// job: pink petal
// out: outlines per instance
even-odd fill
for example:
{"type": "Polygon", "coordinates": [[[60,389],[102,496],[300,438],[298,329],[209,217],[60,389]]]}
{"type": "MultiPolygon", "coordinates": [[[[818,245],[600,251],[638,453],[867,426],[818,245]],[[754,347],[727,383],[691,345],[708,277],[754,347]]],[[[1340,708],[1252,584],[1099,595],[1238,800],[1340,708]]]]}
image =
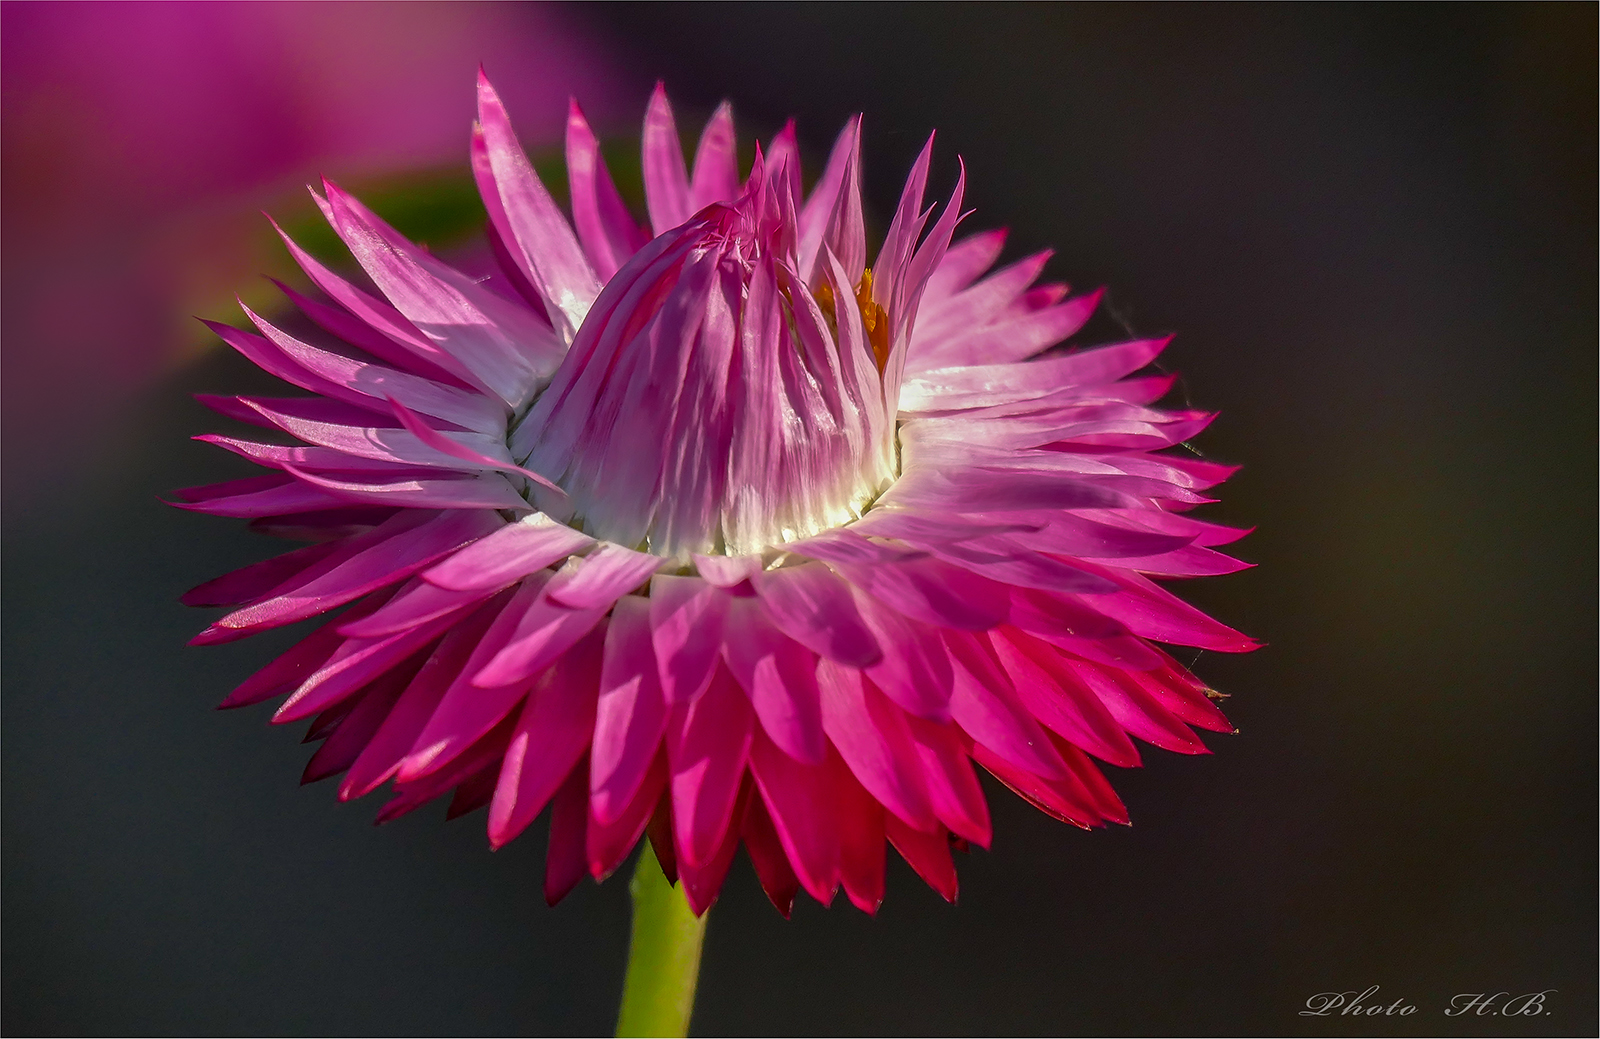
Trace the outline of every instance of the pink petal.
{"type": "Polygon", "coordinates": [[[1137,574],[1085,564],[1124,587],[1119,594],[1086,596],[1085,601],[1095,609],[1124,624],[1137,635],[1154,640],[1228,652],[1247,652],[1259,646],[1255,641],[1213,619],[1137,574]]]}
{"type": "Polygon", "coordinates": [[[688,179],[680,143],[672,112],[662,84],[658,82],[650,100],[643,129],[643,150],[642,169],[648,209],[654,234],[658,236],[688,220],[693,211],[690,204],[688,179]]]}
{"type": "Polygon", "coordinates": [[[542,504],[541,511],[552,512],[551,504],[570,515],[570,503],[566,494],[561,488],[542,475],[515,464],[504,458],[491,457],[430,427],[398,400],[390,398],[386,401],[404,428],[429,448],[472,464],[504,472],[516,473],[530,479],[549,496],[542,504]]]}
{"type": "Polygon", "coordinates": [[[839,836],[833,825],[829,776],[823,765],[804,764],[787,755],[758,728],[750,749],[751,770],[783,849],[803,888],[822,904],[829,905],[839,884],[839,836]]]}
{"type": "MultiPolygon", "coordinates": [[[[359,338],[343,337],[380,357],[425,375],[438,371],[445,372],[486,393],[494,393],[465,363],[427,337],[395,307],[361,290],[329,270],[301,249],[274,222],[274,226],[298,264],[318,287],[352,314],[360,325],[379,332],[395,349],[385,349],[382,344],[364,335],[359,338]]],[[[341,329],[352,330],[350,325],[338,321],[329,331],[342,335],[341,329]]]]}
{"type": "Polygon", "coordinates": [[[598,143],[575,99],[570,102],[566,143],[566,155],[574,222],[578,236],[599,279],[604,284],[649,238],[637,225],[618,193],[599,150],[598,143]]]}
{"type": "Polygon", "coordinates": [[[501,234],[528,277],[558,314],[564,315],[574,333],[602,287],[573,232],[538,177],[517,140],[500,99],[480,69],[478,84],[478,114],[497,191],[508,225],[501,234]]]}
{"type": "Polygon", "coordinates": [[[662,798],[667,780],[665,755],[658,753],[650,764],[649,770],[629,803],[622,806],[615,822],[606,825],[597,822],[591,797],[587,839],[587,854],[590,873],[598,880],[602,880],[618,867],[638,842],[662,798]]]}
{"type": "Polygon", "coordinates": [[[299,480],[328,492],[336,500],[363,504],[367,503],[414,509],[499,510],[520,512],[529,508],[529,504],[517,494],[503,476],[495,474],[462,477],[395,479],[336,479],[330,476],[314,474],[286,464],[283,469],[299,480]]]}
{"type": "Polygon", "coordinates": [[[756,577],[754,585],[771,619],[780,630],[826,659],[855,667],[865,667],[878,663],[883,655],[854,605],[849,586],[822,564],[806,564],[765,572],[756,577]]]}
{"type": "Polygon", "coordinates": [[[837,567],[851,565],[887,565],[924,558],[928,553],[889,541],[868,539],[852,528],[836,528],[785,546],[789,551],[802,556],[825,561],[837,567]]]}
{"type": "Polygon", "coordinates": [[[1165,660],[1162,668],[1146,672],[1132,672],[1128,676],[1138,683],[1165,708],[1186,723],[1210,731],[1231,733],[1237,731],[1207,695],[1206,686],[1165,654],[1157,652],[1165,660]]]}
{"type": "Polygon", "coordinates": [[[435,712],[446,691],[456,679],[481,637],[512,597],[508,589],[454,625],[406,688],[380,729],[352,766],[340,789],[340,800],[346,800],[367,795],[394,775],[415,744],[424,727],[435,712]]]}
{"type": "Polygon", "coordinates": [[[608,607],[620,597],[638,588],[667,561],[661,557],[628,549],[610,542],[602,542],[595,550],[585,557],[572,578],[549,590],[549,598],[558,604],[574,609],[608,607]]]}
{"type": "Polygon", "coordinates": [[[431,643],[467,612],[463,611],[402,633],[379,639],[348,639],[279,706],[272,719],[274,724],[284,724],[312,716],[351,695],[392,668],[413,663],[419,666],[431,643]]]}
{"type": "Polygon", "coordinates": [[[1008,611],[1007,594],[1002,586],[977,575],[935,559],[916,559],[883,565],[841,565],[837,568],[851,583],[906,617],[931,625],[969,630],[987,630],[1004,621],[1008,611]]]}
{"type": "Polygon", "coordinates": [[[274,516],[325,510],[347,504],[344,499],[286,476],[275,474],[202,487],[186,488],[174,493],[187,499],[169,502],[177,508],[215,515],[242,517],[274,516]]]}
{"type": "Polygon", "coordinates": [[[741,829],[741,834],[762,888],[774,906],[787,920],[790,916],[794,899],[800,888],[800,883],[790,863],[771,817],[760,796],[749,797],[741,829]]]}
{"type": "Polygon", "coordinates": [[[354,638],[377,638],[396,634],[454,612],[464,606],[488,598],[494,590],[459,592],[442,589],[414,577],[381,609],[369,616],[354,618],[348,613],[342,616],[335,626],[341,634],[354,638]]]}
{"type": "Polygon", "coordinates": [[[1003,315],[1006,309],[1036,280],[1053,253],[1047,249],[1013,263],[936,306],[926,306],[920,311],[915,333],[917,340],[923,342],[942,338],[953,333],[960,334],[986,325],[1003,315]]]}
{"type": "MultiPolygon", "coordinates": [[[[481,396],[484,391],[395,341],[341,307],[321,303],[296,291],[293,287],[275,279],[268,278],[284,295],[315,324],[324,331],[397,369],[446,386],[481,396]]],[[[412,327],[409,334],[421,340],[420,334],[412,327]]],[[[490,398],[483,396],[484,404],[491,404],[490,398]]],[[[403,322],[396,311],[394,317],[403,322]]],[[[370,300],[375,307],[378,301],[370,300]]]]}
{"type": "Polygon", "coordinates": [[[1046,779],[1018,767],[982,745],[976,745],[973,752],[975,759],[987,770],[1017,794],[1058,820],[1086,829],[1101,824],[1101,816],[1093,799],[1070,772],[1058,778],[1046,779]]]}
{"type": "Polygon", "coordinates": [[[1079,679],[1106,707],[1119,725],[1137,737],[1163,749],[1184,754],[1209,754],[1209,749],[1181,720],[1168,711],[1135,680],[1119,669],[1101,668],[1087,662],[1067,661],[1067,665],[1079,679]]]}
{"type": "Polygon", "coordinates": [[[193,439],[220,447],[259,465],[281,470],[287,465],[300,470],[316,472],[357,472],[380,473],[386,478],[402,478],[422,475],[416,466],[354,456],[335,449],[317,446],[303,447],[259,443],[206,433],[193,439]]]}
{"type": "Polygon", "coordinates": [[[692,703],[675,705],[668,726],[666,743],[668,754],[676,844],[685,865],[701,866],[710,862],[719,850],[735,818],[734,805],[746,768],[754,718],[748,699],[725,669],[720,669],[706,692],[692,703]]]}
{"type": "Polygon", "coordinates": [[[641,597],[627,596],[616,603],[606,636],[593,743],[591,770],[591,812],[594,819],[607,826],[617,821],[637,793],[663,739],[667,717],[650,640],[649,603],[641,597]]]}
{"type": "Polygon", "coordinates": [[[309,761],[302,776],[302,783],[315,782],[347,770],[365,748],[386,718],[407,684],[405,673],[388,674],[368,689],[309,761]]]}
{"type": "Polygon", "coordinates": [[[1071,770],[1075,779],[1088,794],[1103,819],[1125,825],[1129,824],[1128,812],[1099,768],[1084,751],[1052,733],[1050,737],[1056,749],[1071,770]]]}
{"type": "Polygon", "coordinates": [[[1066,767],[1054,750],[1048,738],[1030,713],[1018,700],[1011,682],[997,661],[993,659],[987,640],[962,632],[947,631],[943,634],[954,665],[954,682],[950,705],[952,720],[977,742],[1018,767],[1047,778],[1062,779],[1068,775],[1066,767]]]}
{"type": "Polygon", "coordinates": [[[724,100],[718,107],[705,127],[696,150],[692,177],[689,187],[689,211],[697,211],[714,202],[732,202],[740,193],[736,156],[736,142],[731,105],[724,100]]]}
{"type": "MultiPolygon", "coordinates": [[[[820,241],[820,252],[832,254],[843,272],[845,285],[852,287],[860,282],[865,267],[866,255],[865,233],[860,182],[859,137],[847,153],[837,194],[820,241]]],[[[836,300],[846,303],[836,295],[836,300]]]]}
{"type": "Polygon", "coordinates": [[[461,362],[505,403],[519,408],[560,361],[561,345],[553,333],[522,304],[508,300],[416,248],[336,186],[324,180],[331,223],[364,270],[410,322],[461,362]]]}
{"type": "Polygon", "coordinates": [[[1014,628],[1002,628],[990,634],[989,639],[1012,681],[1021,701],[1039,721],[1065,738],[1105,761],[1124,767],[1136,767],[1139,763],[1138,754],[1124,731],[1097,697],[1084,687],[1076,674],[1053,648],[1014,628]]]}
{"type": "Polygon", "coordinates": [[[828,769],[833,785],[833,802],[839,833],[840,880],[847,896],[857,908],[869,914],[875,914],[883,901],[885,890],[885,808],[867,792],[846,767],[837,753],[829,754],[828,769]]]}
{"type": "Polygon", "coordinates": [[[510,733],[511,719],[507,718],[444,768],[410,782],[397,781],[394,789],[397,796],[381,808],[376,821],[386,823],[421,806],[460,785],[475,780],[486,770],[492,773],[498,769],[510,733]]]}
{"type": "Polygon", "coordinates": [[[292,371],[281,376],[294,384],[381,413],[384,402],[393,398],[420,412],[463,428],[498,437],[503,436],[509,416],[504,404],[478,393],[315,347],[287,334],[244,307],[245,312],[261,330],[283,362],[278,368],[290,363],[310,378],[291,378],[292,371]]]}
{"type": "Polygon", "coordinates": [[[572,770],[555,796],[552,807],[544,886],[546,904],[553,907],[568,894],[584,876],[587,866],[588,792],[588,762],[585,756],[572,770]]]}
{"type": "Polygon", "coordinates": [[[955,902],[958,894],[958,881],[950,853],[948,837],[942,827],[931,835],[912,829],[889,815],[884,819],[887,838],[907,862],[930,886],[949,902],[955,902]]]}
{"type": "Polygon", "coordinates": [[[859,159],[860,115],[850,118],[836,140],[825,168],[799,214],[799,240],[797,250],[799,274],[806,283],[813,286],[819,285],[820,269],[818,265],[824,235],[846,181],[846,174],[857,166],[859,159]]]}
{"type": "Polygon", "coordinates": [[[1129,633],[1121,623],[1106,616],[1088,605],[1088,601],[1075,596],[1054,594],[1040,590],[1013,588],[1010,616],[1011,624],[1036,638],[1079,657],[1118,667],[1145,669],[1159,666],[1160,658],[1155,650],[1129,633]]]}
{"type": "Polygon", "coordinates": [[[907,714],[909,729],[935,814],[944,825],[957,834],[987,849],[991,840],[992,828],[986,802],[967,755],[953,726],[933,722],[907,714]]]}
{"type": "MultiPolygon", "coordinates": [[[[605,615],[609,605],[586,609],[575,609],[553,602],[550,597],[573,578],[576,560],[569,560],[543,587],[543,596],[526,611],[509,638],[472,678],[472,685],[485,689],[517,684],[535,677],[595,626],[605,615]]],[[[541,575],[534,575],[526,580],[544,580],[541,575]]]]}
{"type": "Polygon", "coordinates": [[[1003,249],[1008,233],[1004,228],[977,233],[951,245],[929,278],[925,291],[925,297],[930,303],[950,296],[963,289],[994,264],[1003,249]]]}
{"type": "Polygon", "coordinates": [[[936,823],[918,763],[918,757],[905,716],[877,688],[857,671],[825,660],[819,665],[818,674],[825,732],[857,779],[879,802],[915,828],[929,830],[936,823]]]}
{"type": "Polygon", "coordinates": [[[909,712],[937,720],[947,720],[952,678],[951,666],[937,630],[909,619],[858,590],[854,594],[857,608],[883,651],[883,661],[864,670],[864,674],[893,701],[909,712]]]}
{"type": "Polygon", "coordinates": [[[748,695],[764,730],[785,753],[799,761],[815,764],[824,760],[826,743],[822,728],[815,655],[780,632],[767,617],[758,600],[738,598],[729,600],[722,653],[730,671],[748,695]]]}
{"type": "Polygon", "coordinates": [[[767,150],[767,167],[770,177],[781,182],[796,206],[800,204],[802,193],[801,175],[802,165],[799,154],[794,120],[790,119],[772,139],[767,150]]]}
{"type": "Polygon", "coordinates": [[[474,685],[472,680],[476,673],[512,636],[519,623],[541,594],[543,582],[535,578],[523,582],[475,646],[470,656],[445,693],[439,705],[422,730],[398,774],[400,783],[410,782],[445,767],[503,719],[519,704],[528,691],[527,684],[508,684],[486,689],[474,685]]]}
{"type": "Polygon", "coordinates": [[[1057,305],[992,325],[946,341],[938,346],[921,350],[908,361],[908,368],[920,372],[935,368],[979,364],[996,360],[1019,361],[1064,340],[1082,328],[1097,307],[1104,290],[1099,290],[1069,299],[1057,305]]]}
{"type": "Polygon", "coordinates": [[[656,574],[651,580],[649,603],[653,645],[664,697],[669,704],[688,702],[706,689],[720,656],[728,597],[720,589],[696,578],[656,574]]]}
{"type": "Polygon", "coordinates": [[[453,591],[493,590],[566,558],[571,553],[594,543],[593,538],[539,513],[534,513],[503,528],[422,574],[425,581],[453,591]]]}
{"type": "Polygon", "coordinates": [[[490,811],[488,830],[491,847],[499,848],[525,830],[554,795],[561,784],[587,750],[593,736],[605,633],[598,626],[566,653],[528,697],[508,745],[490,811]]]}
{"type": "Polygon", "coordinates": [[[276,627],[312,616],[408,577],[437,559],[485,535],[504,523],[496,516],[475,510],[446,513],[409,512],[396,515],[372,532],[345,541],[339,549],[269,593],[260,602],[228,614],[215,623],[217,627],[235,629],[276,627]]]}
{"type": "Polygon", "coordinates": [[[197,586],[184,594],[179,600],[188,606],[223,606],[248,602],[295,578],[309,567],[319,562],[340,546],[336,541],[307,546],[240,569],[197,586]]]}
{"type": "MultiPolygon", "coordinates": [[[[229,709],[251,705],[291,691],[322,666],[345,640],[333,623],[319,628],[247,679],[218,705],[218,709],[229,709]]],[[[343,616],[343,620],[368,615],[387,599],[386,593],[379,593],[354,605],[343,616]]]]}
{"type": "MultiPolygon", "coordinates": [[[[728,826],[721,844],[704,865],[697,866],[684,861],[678,864],[684,892],[692,911],[701,916],[715,901],[736,853],[741,835],[739,826],[728,826]]],[[[753,796],[753,785],[748,781],[740,785],[733,809],[733,819],[743,819],[747,804],[752,800],[759,800],[753,796]]]]}
{"type": "Polygon", "coordinates": [[[931,160],[934,137],[930,135],[908,174],[900,200],[874,264],[873,301],[887,312],[897,310],[900,302],[897,293],[926,218],[921,205],[931,160]]]}

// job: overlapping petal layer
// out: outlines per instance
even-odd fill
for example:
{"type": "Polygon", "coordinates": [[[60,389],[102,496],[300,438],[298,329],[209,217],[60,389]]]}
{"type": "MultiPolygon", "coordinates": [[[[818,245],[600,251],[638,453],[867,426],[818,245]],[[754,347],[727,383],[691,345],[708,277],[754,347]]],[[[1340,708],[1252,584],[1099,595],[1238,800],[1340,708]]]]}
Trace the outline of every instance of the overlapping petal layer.
{"type": "Polygon", "coordinates": [[[1051,815],[1084,828],[1127,817],[1096,762],[1138,765],[1134,738],[1181,754],[1207,751],[1193,730],[1230,731],[1204,685],[1155,643],[1237,652],[1255,645],[1150,580],[1232,572],[1243,565],[1217,550],[1245,533],[1183,515],[1232,470],[1169,449],[1198,433],[1211,415],[1155,408],[1171,379],[1142,373],[1166,343],[1150,339],[1045,355],[1087,321],[1099,297],[1035,283],[1047,256],[1032,256],[992,273],[1004,235],[988,231],[952,243],[963,193],[924,209],[931,145],[922,152],[870,268],[860,198],[860,121],[848,124],[811,194],[803,196],[792,125],[739,178],[731,110],[717,109],[688,167],[664,92],[651,98],[642,142],[648,230],[624,206],[577,105],[567,123],[571,223],[533,171],[492,88],[482,79],[472,156],[502,274],[474,280],[411,243],[331,183],[316,200],[377,291],[350,282],[288,243],[326,302],[288,293],[321,334],[311,343],[249,313],[260,335],[216,326],[229,346],[313,397],[203,399],[222,414],[296,439],[294,444],[202,437],[272,470],[270,475],[178,492],[182,508],[243,518],[310,545],[197,587],[187,603],[233,607],[195,640],[220,643],[346,606],[345,611],[237,688],[225,707],[285,697],[274,720],[313,719],[307,781],[344,773],[340,798],[360,797],[393,780],[386,820],[451,792],[451,816],[487,806],[490,844],[504,845],[551,807],[547,897],[558,900],[585,873],[606,877],[646,833],[698,912],[711,903],[741,841],[774,903],[786,914],[798,890],[874,910],[882,899],[885,840],[948,899],[957,891],[951,846],[992,839],[975,764],[1051,815]]]}

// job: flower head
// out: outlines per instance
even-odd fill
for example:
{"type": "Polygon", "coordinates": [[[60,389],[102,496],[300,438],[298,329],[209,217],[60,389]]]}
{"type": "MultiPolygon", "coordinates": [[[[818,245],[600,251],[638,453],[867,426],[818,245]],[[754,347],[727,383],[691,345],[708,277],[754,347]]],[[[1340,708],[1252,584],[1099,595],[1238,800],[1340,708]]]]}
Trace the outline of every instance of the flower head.
{"type": "Polygon", "coordinates": [[[287,293],[322,334],[312,343],[249,313],[260,335],[214,325],[230,346],[313,397],[204,399],[223,414],[297,438],[293,446],[202,436],[275,472],[182,492],[183,508],[238,517],[310,545],[199,586],[186,602],[237,606],[194,640],[213,644],[349,607],[234,691],[225,707],[286,695],[274,721],[315,720],[307,781],[345,772],[338,796],[356,798],[394,780],[387,820],[453,790],[452,815],[487,805],[490,844],[507,843],[552,805],[546,896],[558,900],[584,874],[607,876],[646,833],[698,912],[711,903],[742,839],[771,898],[786,912],[799,888],[828,903],[839,888],[868,912],[881,902],[886,838],[943,895],[955,897],[951,844],[989,842],[992,828],[973,762],[1050,814],[1084,828],[1127,817],[1093,759],[1130,767],[1140,760],[1130,736],[1179,753],[1206,752],[1191,728],[1230,730],[1202,684],[1155,642],[1242,652],[1254,643],[1164,591],[1149,578],[1228,573],[1243,565],[1215,550],[1244,533],[1182,515],[1231,469],[1165,450],[1197,434],[1210,415],[1153,408],[1172,379],[1144,373],[1166,340],[1141,340],[1035,357],[1081,328],[1099,298],[1036,282],[1048,253],[990,273],[1005,235],[986,231],[950,244],[961,214],[962,180],[944,206],[923,207],[932,140],[914,165],[884,240],[869,264],[859,185],[859,120],[846,125],[814,190],[804,194],[792,124],[774,138],[741,181],[729,108],[712,115],[688,169],[664,92],[652,97],[642,139],[649,231],[623,205],[576,104],[568,120],[571,223],[535,175],[492,88],[482,79],[471,153],[502,275],[474,280],[414,245],[332,183],[316,200],[379,293],[356,286],[284,240],[326,301],[287,293]]]}

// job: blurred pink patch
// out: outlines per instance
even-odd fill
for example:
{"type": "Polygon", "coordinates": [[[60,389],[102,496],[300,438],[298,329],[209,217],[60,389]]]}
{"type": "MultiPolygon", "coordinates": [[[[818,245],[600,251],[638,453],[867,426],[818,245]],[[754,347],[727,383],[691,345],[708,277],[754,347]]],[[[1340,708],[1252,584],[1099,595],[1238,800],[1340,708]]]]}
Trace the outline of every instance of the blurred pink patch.
{"type": "Polygon", "coordinates": [[[236,284],[253,269],[254,211],[323,171],[345,177],[437,165],[458,158],[474,103],[470,78],[481,61],[533,127],[560,127],[568,94],[581,93],[602,118],[610,112],[616,83],[610,66],[559,11],[543,6],[455,4],[89,4],[7,4],[0,15],[3,38],[3,125],[5,409],[8,479],[14,487],[70,456],[72,431],[46,419],[64,404],[50,387],[73,386],[73,412],[108,415],[172,363],[195,338],[187,326],[196,286],[236,284]]]}

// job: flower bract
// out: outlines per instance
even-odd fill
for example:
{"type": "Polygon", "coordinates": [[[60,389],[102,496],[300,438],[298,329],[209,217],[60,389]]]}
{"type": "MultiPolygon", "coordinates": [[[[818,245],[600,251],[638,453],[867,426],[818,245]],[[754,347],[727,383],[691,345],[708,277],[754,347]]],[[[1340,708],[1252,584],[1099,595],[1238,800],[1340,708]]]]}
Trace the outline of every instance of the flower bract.
{"type": "Polygon", "coordinates": [[[343,610],[232,692],[225,707],[284,697],[274,721],[312,720],[309,780],[339,775],[342,800],[394,784],[382,821],[449,793],[451,815],[487,806],[490,845],[508,843],[550,807],[547,898],[612,872],[645,834],[698,913],[714,900],[741,842],[773,902],[787,914],[797,891],[875,911],[883,898],[886,842],[947,899],[957,894],[951,847],[992,839],[978,767],[1054,817],[1084,828],[1128,819],[1099,765],[1137,766],[1135,739],[1178,753],[1206,753],[1193,729],[1231,730],[1201,682],[1157,644],[1236,652],[1255,645],[1151,580],[1228,573],[1244,565],[1217,550],[1245,533],[1185,515],[1233,470],[1178,449],[1213,416],[1155,407],[1173,378],[1149,369],[1167,340],[1141,339],[1084,349],[1059,347],[1090,318],[1100,295],[1037,282],[1048,253],[995,269],[1005,234],[988,230],[957,239],[965,172],[943,204],[924,204],[933,141],[919,155],[879,248],[869,251],[860,194],[860,119],[846,125],[813,188],[804,191],[793,124],[775,136],[741,177],[731,110],[716,110],[687,165],[665,93],[652,96],[641,141],[648,227],[625,206],[576,103],[566,133],[570,220],[535,174],[491,85],[481,78],[471,155],[500,272],[472,278],[409,241],[332,182],[315,199],[371,285],[343,277],[284,238],[320,298],[284,289],[306,321],[274,323],[247,311],[256,332],[212,326],[240,354],[311,396],[202,398],[221,414],[279,434],[266,440],[200,437],[269,469],[268,475],[180,491],[182,508],[235,517],[306,546],[194,588],[185,602],[233,608],[194,640],[210,645],[343,610]]]}

